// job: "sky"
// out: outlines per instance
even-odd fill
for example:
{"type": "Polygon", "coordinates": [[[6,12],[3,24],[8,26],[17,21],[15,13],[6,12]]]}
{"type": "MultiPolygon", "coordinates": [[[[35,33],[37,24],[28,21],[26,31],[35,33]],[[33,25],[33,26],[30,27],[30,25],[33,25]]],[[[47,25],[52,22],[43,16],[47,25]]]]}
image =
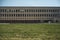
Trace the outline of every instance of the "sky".
{"type": "Polygon", "coordinates": [[[0,0],[0,6],[60,6],[60,0],[0,0]]]}

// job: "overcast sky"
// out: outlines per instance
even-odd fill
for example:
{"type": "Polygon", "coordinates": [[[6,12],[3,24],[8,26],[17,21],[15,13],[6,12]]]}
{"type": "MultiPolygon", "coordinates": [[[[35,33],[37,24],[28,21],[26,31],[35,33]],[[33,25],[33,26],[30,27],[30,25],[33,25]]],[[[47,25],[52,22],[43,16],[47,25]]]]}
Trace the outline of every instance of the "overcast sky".
{"type": "Polygon", "coordinates": [[[60,0],[0,0],[0,6],[60,6],[60,0]]]}

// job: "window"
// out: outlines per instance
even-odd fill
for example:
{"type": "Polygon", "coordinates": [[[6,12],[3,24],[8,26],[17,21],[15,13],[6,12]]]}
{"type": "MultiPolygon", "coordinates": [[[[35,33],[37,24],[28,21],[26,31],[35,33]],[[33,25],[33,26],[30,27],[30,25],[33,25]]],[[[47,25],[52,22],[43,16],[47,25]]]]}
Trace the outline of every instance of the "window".
{"type": "Polygon", "coordinates": [[[41,12],[42,12],[42,10],[38,11],[41,12]]]}
{"type": "Polygon", "coordinates": [[[55,10],[52,11],[55,12],[55,10]]]}
{"type": "Polygon", "coordinates": [[[16,10],[13,11],[16,12],[16,10]]]}
{"type": "Polygon", "coordinates": [[[39,16],[39,14],[36,15],[39,16]]]}
{"type": "Polygon", "coordinates": [[[28,12],[28,9],[25,11],[28,12]]]}
{"type": "Polygon", "coordinates": [[[35,9],[32,11],[35,12],[35,9]]]}
{"type": "Polygon", "coordinates": [[[2,9],[0,9],[0,12],[2,12],[2,9]]]}
{"type": "Polygon", "coordinates": [[[0,16],[1,18],[1,13],[0,16]]]}
{"type": "Polygon", "coordinates": [[[48,8],[46,11],[47,12],[49,12],[48,8]]]}
{"type": "Polygon", "coordinates": [[[37,15],[38,14],[35,14],[35,18],[37,15]]]}
{"type": "Polygon", "coordinates": [[[37,12],[38,12],[37,8],[36,11],[37,12]]]}
{"type": "MultiPolygon", "coordinates": [[[[42,12],[46,12],[45,8],[44,10],[43,8],[42,12]]],[[[48,13],[48,10],[47,11],[48,13]]]]}
{"type": "Polygon", "coordinates": [[[56,10],[49,10],[49,12],[56,12],[56,10]]]}
{"type": "Polygon", "coordinates": [[[26,8],[25,11],[26,12],[27,12],[26,8]]]}
{"type": "Polygon", "coordinates": [[[18,11],[16,8],[16,12],[20,12],[19,8],[18,11]]]}
{"type": "Polygon", "coordinates": [[[38,11],[39,12],[40,12],[39,8],[38,11]]]}
{"type": "Polygon", "coordinates": [[[4,12],[4,9],[0,9],[0,12],[4,12]]]}

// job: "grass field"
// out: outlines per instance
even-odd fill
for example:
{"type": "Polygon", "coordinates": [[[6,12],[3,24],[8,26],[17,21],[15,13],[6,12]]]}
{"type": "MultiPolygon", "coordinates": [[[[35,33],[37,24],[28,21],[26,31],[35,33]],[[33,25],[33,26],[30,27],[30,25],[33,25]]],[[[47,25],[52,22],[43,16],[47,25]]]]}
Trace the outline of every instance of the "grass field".
{"type": "Polygon", "coordinates": [[[60,24],[58,23],[54,23],[56,24],[52,23],[54,24],[44,24],[40,23],[42,24],[38,23],[34,24],[35,23],[30,24],[30,23],[23,24],[25,23],[22,23],[18,24],[0,24],[0,40],[60,40],[60,24]]]}

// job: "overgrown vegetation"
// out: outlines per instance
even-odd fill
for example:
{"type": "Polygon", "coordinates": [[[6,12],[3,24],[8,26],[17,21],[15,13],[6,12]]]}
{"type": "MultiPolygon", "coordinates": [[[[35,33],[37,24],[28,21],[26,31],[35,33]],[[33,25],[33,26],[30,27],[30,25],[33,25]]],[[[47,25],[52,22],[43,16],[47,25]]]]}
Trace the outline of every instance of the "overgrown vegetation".
{"type": "Polygon", "coordinates": [[[60,24],[56,23],[57,24],[44,24],[40,23],[42,24],[38,23],[34,24],[33,22],[32,24],[26,23],[27,24],[22,23],[20,24],[0,24],[0,40],[16,40],[14,39],[19,40],[36,40],[34,39],[39,40],[60,40],[60,24]]]}

